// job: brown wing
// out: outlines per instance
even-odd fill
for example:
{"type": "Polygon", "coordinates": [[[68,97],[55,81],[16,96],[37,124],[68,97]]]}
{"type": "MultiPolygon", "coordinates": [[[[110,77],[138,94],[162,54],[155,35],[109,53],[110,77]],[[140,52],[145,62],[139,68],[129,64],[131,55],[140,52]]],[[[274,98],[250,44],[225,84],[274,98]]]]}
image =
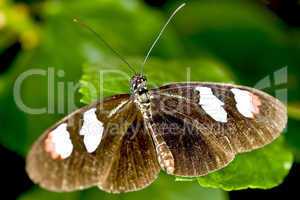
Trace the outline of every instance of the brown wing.
{"type": "MultiPolygon", "coordinates": [[[[160,135],[168,148],[163,152],[171,152],[174,162],[174,170],[170,173],[181,176],[200,176],[224,167],[234,158],[235,154],[252,150],[263,146],[269,143],[279,136],[285,126],[287,118],[286,109],[284,105],[278,100],[267,94],[252,88],[226,84],[208,83],[192,83],[188,84],[176,84],[164,86],[151,92],[152,99],[151,103],[152,113],[152,134],[156,135],[160,135]],[[224,103],[224,109],[227,114],[227,121],[223,122],[215,120],[203,109],[199,103],[200,93],[195,89],[200,86],[210,88],[215,96],[224,103]],[[237,109],[237,103],[231,88],[235,88],[249,92],[259,99],[259,112],[257,111],[252,118],[245,117],[237,109]]],[[[164,169],[164,164],[160,162],[164,169]]]]}
{"type": "Polygon", "coordinates": [[[44,133],[33,146],[28,155],[26,169],[31,179],[46,189],[54,191],[71,191],[85,188],[93,186],[98,186],[104,190],[110,192],[122,192],[136,190],[144,187],[152,182],[156,177],[159,171],[154,148],[150,137],[143,131],[143,121],[138,116],[136,108],[132,102],[128,95],[118,95],[79,110],[71,114],[44,133]],[[83,136],[79,134],[84,122],[83,113],[92,108],[96,108],[97,119],[103,123],[104,130],[100,144],[94,152],[88,153],[83,140],[83,136]],[[71,155],[64,159],[50,154],[46,147],[47,139],[49,135],[55,128],[67,122],[67,129],[70,134],[70,138],[73,145],[73,150],[71,155]],[[142,162],[140,157],[145,157],[142,162]],[[140,176],[144,174],[147,176],[140,176]]]}
{"type": "Polygon", "coordinates": [[[121,142],[120,148],[117,153],[115,161],[112,166],[110,173],[105,182],[99,184],[100,188],[106,191],[115,193],[122,192],[135,191],[143,188],[147,186],[153,182],[157,177],[160,170],[160,167],[157,161],[155,149],[151,137],[148,133],[144,128],[144,122],[140,113],[137,113],[136,118],[128,129],[121,142]]]}

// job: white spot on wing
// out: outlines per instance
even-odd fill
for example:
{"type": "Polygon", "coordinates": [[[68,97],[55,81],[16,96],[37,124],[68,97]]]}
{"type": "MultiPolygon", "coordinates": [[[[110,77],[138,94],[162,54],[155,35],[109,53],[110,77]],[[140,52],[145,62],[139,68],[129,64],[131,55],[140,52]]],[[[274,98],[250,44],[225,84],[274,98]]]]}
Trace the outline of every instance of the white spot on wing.
{"type": "Polygon", "coordinates": [[[248,118],[252,118],[254,117],[253,114],[255,111],[255,109],[252,102],[252,96],[250,92],[243,90],[235,88],[232,88],[231,90],[234,95],[234,96],[236,103],[236,107],[239,112],[244,116],[248,118]]]}
{"type": "Polygon", "coordinates": [[[95,151],[99,145],[101,141],[104,128],[102,123],[99,121],[95,112],[96,112],[96,108],[92,108],[84,113],[83,120],[84,120],[83,125],[80,131],[80,135],[83,135],[84,137],[84,143],[86,148],[89,153],[91,153],[95,151]]]}
{"type": "Polygon", "coordinates": [[[223,107],[224,105],[224,103],[217,98],[212,92],[211,88],[205,87],[196,87],[196,90],[199,91],[200,95],[199,103],[206,113],[210,116],[215,120],[219,122],[223,122],[223,123],[227,122],[227,114],[223,107]]]}
{"type": "Polygon", "coordinates": [[[51,134],[51,141],[53,145],[54,151],[56,153],[63,159],[64,159],[70,156],[73,150],[73,146],[71,141],[69,132],[67,130],[67,125],[68,124],[64,123],[60,125],[50,133],[48,134],[51,134]]]}

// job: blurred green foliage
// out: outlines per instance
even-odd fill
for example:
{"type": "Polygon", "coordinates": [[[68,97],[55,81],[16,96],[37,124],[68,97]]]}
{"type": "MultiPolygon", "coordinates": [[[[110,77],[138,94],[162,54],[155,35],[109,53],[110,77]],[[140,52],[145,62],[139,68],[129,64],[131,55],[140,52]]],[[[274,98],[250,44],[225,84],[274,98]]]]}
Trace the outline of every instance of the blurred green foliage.
{"type": "Polygon", "coordinates": [[[29,11],[29,7],[26,5],[21,3],[15,4],[10,0],[0,0],[0,29],[1,33],[0,42],[0,53],[4,51],[10,45],[15,41],[18,40],[20,41],[24,49],[31,49],[37,46],[39,39],[38,35],[39,29],[37,25],[31,20],[29,11]]]}
{"type": "Polygon", "coordinates": [[[35,188],[21,196],[18,200],[29,200],[38,199],[42,198],[46,200],[50,199],[61,200],[94,200],[98,199],[107,200],[116,200],[120,199],[125,200],[141,200],[139,199],[148,200],[162,199],[167,200],[180,200],[188,198],[188,199],[215,200],[226,200],[227,198],[226,193],[220,190],[203,188],[199,187],[196,182],[174,182],[174,179],[172,177],[161,174],[161,176],[150,186],[143,190],[139,192],[132,192],[118,195],[105,193],[96,188],[85,190],[81,192],[67,193],[54,193],[43,190],[39,188],[35,188]]]}
{"type": "MultiPolygon", "coordinates": [[[[128,71],[123,64],[115,60],[114,55],[91,34],[72,22],[73,17],[81,19],[103,36],[108,42],[138,68],[148,47],[170,13],[179,1],[169,1],[162,11],[151,9],[138,0],[96,0],[52,1],[33,1],[28,5],[18,3],[8,0],[0,0],[0,53],[17,41],[24,47],[6,71],[0,74],[0,143],[24,156],[32,143],[45,129],[67,112],[68,97],[67,88],[63,97],[57,95],[57,83],[81,82],[80,93],[74,96],[77,105],[85,104],[97,100],[101,91],[106,96],[114,94],[128,92],[128,78],[123,74],[113,73],[105,74],[104,88],[99,88],[99,76],[97,72],[101,69],[121,69],[128,77],[128,71]],[[55,77],[55,98],[48,103],[54,103],[55,107],[54,114],[31,115],[21,111],[14,102],[13,90],[14,82],[19,75],[29,69],[40,69],[47,70],[51,66],[57,74],[61,69],[65,72],[64,77],[55,77]],[[65,105],[64,113],[56,113],[61,102],[65,105]],[[88,91],[89,83],[97,89],[93,92],[88,91]],[[39,20],[32,16],[38,16],[39,20]]],[[[270,76],[273,82],[273,72],[288,65],[288,83],[283,85],[271,85],[268,91],[273,94],[279,88],[288,88],[289,124],[284,136],[290,147],[285,147],[281,140],[262,149],[240,156],[225,169],[198,180],[201,185],[226,189],[239,189],[249,187],[269,188],[279,184],[288,172],[292,159],[289,148],[299,155],[300,149],[299,120],[300,90],[300,29],[287,27],[282,21],[260,4],[249,1],[189,1],[184,10],[178,14],[154,50],[150,61],[146,66],[145,71],[152,87],[166,83],[186,80],[187,69],[191,71],[191,80],[200,81],[214,81],[233,82],[253,86],[266,76],[270,76]],[[257,168],[253,163],[258,163],[257,168]],[[235,173],[238,168],[240,173],[235,173]]],[[[224,199],[223,194],[218,190],[203,189],[194,183],[174,183],[170,178],[165,181],[159,181],[145,191],[129,194],[134,198],[145,198],[154,192],[163,194],[164,188],[168,188],[165,195],[166,199],[182,195],[206,199],[224,199]]],[[[36,108],[47,105],[47,78],[43,76],[31,76],[22,86],[22,97],[26,105],[36,108]]],[[[39,199],[49,195],[49,199],[78,199],[99,197],[111,198],[95,189],[69,194],[55,194],[35,189],[25,194],[21,199],[39,199]]]]}

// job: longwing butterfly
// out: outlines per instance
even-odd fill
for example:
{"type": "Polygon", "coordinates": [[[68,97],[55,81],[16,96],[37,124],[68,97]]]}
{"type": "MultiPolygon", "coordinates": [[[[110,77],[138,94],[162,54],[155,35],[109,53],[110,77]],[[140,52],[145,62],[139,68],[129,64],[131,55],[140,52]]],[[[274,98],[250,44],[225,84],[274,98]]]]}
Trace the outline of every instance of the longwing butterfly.
{"type": "MultiPolygon", "coordinates": [[[[42,187],[52,191],[71,191],[96,186],[105,191],[115,193],[134,191],[142,189],[152,183],[157,177],[161,169],[171,175],[191,177],[202,176],[225,167],[233,160],[236,154],[259,148],[271,142],[280,135],[287,122],[286,108],[280,101],[261,91],[252,88],[230,84],[197,82],[173,83],[154,89],[148,90],[146,77],[141,74],[136,74],[132,77],[130,94],[121,94],[110,97],[82,108],[72,113],[47,130],[34,144],[27,157],[27,171],[31,179],[42,187]]],[[[148,52],[144,62],[145,63],[154,45],[173,16],[183,5],[181,5],[171,16],[148,52]]],[[[123,61],[119,54],[114,51],[123,61]]]]}

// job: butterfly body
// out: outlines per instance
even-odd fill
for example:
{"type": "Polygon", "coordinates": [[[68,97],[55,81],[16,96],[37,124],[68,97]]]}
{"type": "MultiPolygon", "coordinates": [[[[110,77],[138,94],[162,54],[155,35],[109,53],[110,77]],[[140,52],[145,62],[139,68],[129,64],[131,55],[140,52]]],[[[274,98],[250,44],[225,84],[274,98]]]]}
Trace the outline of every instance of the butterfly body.
{"type": "Polygon", "coordinates": [[[157,133],[157,132],[153,130],[156,128],[152,118],[151,103],[150,103],[152,96],[147,89],[146,82],[147,80],[144,76],[140,75],[135,75],[131,80],[133,91],[135,102],[143,116],[145,124],[148,134],[150,134],[153,141],[156,147],[156,149],[158,161],[161,167],[168,173],[172,174],[175,170],[174,165],[174,159],[166,143],[161,135],[155,133],[157,133]]]}

